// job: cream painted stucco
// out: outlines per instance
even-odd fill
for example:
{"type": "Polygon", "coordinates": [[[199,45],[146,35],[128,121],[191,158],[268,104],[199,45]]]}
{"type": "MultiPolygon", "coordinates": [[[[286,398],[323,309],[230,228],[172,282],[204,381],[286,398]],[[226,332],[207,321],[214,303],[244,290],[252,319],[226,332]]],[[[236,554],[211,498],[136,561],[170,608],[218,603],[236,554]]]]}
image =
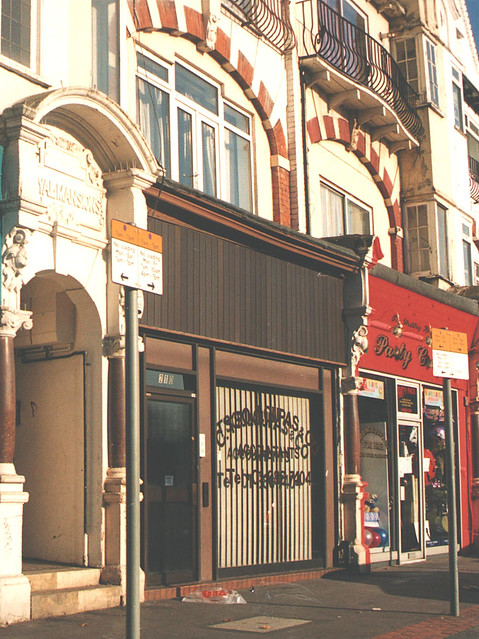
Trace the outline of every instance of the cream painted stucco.
{"type": "Polygon", "coordinates": [[[321,180],[356,198],[372,211],[372,234],[379,236],[381,240],[381,247],[384,257],[380,263],[391,267],[391,255],[389,242],[382,239],[388,237],[389,221],[388,214],[384,200],[375,182],[366,168],[352,152],[347,151],[342,144],[331,141],[326,141],[319,144],[311,144],[309,154],[311,234],[316,237],[323,237],[321,219],[329,213],[321,210],[319,185],[321,180]]]}

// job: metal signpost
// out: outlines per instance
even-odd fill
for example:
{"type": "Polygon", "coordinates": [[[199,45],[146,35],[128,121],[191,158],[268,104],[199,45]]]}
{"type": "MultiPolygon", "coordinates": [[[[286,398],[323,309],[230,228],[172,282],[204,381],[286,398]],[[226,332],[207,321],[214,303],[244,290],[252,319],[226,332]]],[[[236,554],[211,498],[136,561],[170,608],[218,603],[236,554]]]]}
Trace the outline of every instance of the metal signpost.
{"type": "Polygon", "coordinates": [[[140,635],[140,497],[139,493],[140,479],[140,455],[139,432],[140,428],[139,409],[139,361],[138,338],[138,289],[158,294],[162,294],[162,237],[139,228],[113,219],[112,224],[112,246],[111,273],[113,282],[125,286],[125,312],[126,334],[125,342],[126,392],[126,516],[127,522],[126,639],[139,639],[140,635]]]}
{"type": "Polygon", "coordinates": [[[451,378],[460,379],[469,379],[467,337],[465,333],[456,332],[443,329],[432,329],[433,365],[433,375],[443,378],[443,386],[445,419],[448,511],[449,559],[450,583],[450,610],[452,616],[459,617],[459,592],[457,555],[458,551],[457,536],[457,512],[455,474],[455,449],[452,410],[451,378]]]}

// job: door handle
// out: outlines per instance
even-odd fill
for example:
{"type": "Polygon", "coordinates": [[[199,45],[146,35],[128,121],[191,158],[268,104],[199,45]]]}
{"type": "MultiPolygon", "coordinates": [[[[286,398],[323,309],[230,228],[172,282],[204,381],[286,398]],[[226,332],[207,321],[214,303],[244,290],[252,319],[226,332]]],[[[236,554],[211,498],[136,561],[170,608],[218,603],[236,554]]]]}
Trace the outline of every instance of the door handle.
{"type": "Polygon", "coordinates": [[[202,507],[205,508],[209,507],[209,483],[207,482],[203,482],[202,485],[202,507]]]}

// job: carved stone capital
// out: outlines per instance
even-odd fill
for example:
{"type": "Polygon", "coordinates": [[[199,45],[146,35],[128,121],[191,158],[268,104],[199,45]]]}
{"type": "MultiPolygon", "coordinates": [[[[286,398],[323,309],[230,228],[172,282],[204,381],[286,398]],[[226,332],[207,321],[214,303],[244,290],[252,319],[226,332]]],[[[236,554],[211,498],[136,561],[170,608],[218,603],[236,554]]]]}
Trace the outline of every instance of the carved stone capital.
{"type": "Polygon", "coordinates": [[[32,328],[33,322],[31,318],[32,312],[0,306],[0,336],[10,337],[14,338],[20,328],[24,328],[29,331],[32,328]]]}
{"type": "Polygon", "coordinates": [[[105,356],[111,358],[116,357],[120,358],[125,357],[125,335],[117,335],[115,336],[105,336],[103,340],[103,352],[105,356]]]}
{"type": "Polygon", "coordinates": [[[28,262],[26,246],[30,239],[32,234],[31,230],[19,227],[15,227],[5,236],[2,248],[1,275],[2,299],[4,303],[16,304],[23,282],[22,272],[28,262]]]}
{"type": "Polygon", "coordinates": [[[362,378],[358,377],[351,376],[351,377],[344,378],[341,382],[341,394],[357,394],[362,382],[362,378]]]}
{"type": "Polygon", "coordinates": [[[351,372],[354,374],[356,371],[360,360],[363,354],[367,352],[368,348],[368,329],[366,325],[361,325],[358,329],[353,332],[351,340],[351,372]]]}

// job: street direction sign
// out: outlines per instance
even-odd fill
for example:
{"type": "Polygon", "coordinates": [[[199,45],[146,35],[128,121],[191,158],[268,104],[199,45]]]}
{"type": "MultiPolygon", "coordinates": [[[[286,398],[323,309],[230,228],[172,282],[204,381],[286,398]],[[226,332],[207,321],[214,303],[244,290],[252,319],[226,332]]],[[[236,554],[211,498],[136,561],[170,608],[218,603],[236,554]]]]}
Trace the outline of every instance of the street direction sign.
{"type": "Polygon", "coordinates": [[[462,379],[469,379],[469,369],[467,339],[467,334],[443,329],[437,329],[433,328],[432,333],[433,375],[440,377],[462,379]]]}
{"type": "Polygon", "coordinates": [[[157,294],[162,294],[163,290],[162,261],[162,236],[117,220],[112,220],[111,233],[112,238],[111,245],[111,273],[112,281],[119,284],[157,294]]]}

